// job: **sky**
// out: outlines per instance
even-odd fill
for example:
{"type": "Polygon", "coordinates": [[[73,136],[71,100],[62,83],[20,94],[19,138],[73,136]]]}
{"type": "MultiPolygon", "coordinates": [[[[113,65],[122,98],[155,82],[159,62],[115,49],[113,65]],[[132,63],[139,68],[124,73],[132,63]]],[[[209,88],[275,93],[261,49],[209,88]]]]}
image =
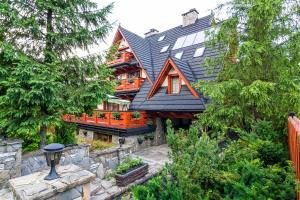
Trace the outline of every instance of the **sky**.
{"type": "MultiPolygon", "coordinates": [[[[211,10],[215,8],[218,5],[223,3],[228,0],[113,0],[93,0],[97,2],[99,7],[102,7],[111,3],[114,2],[114,8],[111,15],[109,16],[109,20],[114,23],[114,29],[110,33],[104,42],[103,42],[98,46],[94,46],[89,53],[99,53],[109,48],[117,28],[119,24],[123,27],[141,36],[142,36],[152,28],[154,28],[161,32],[167,30],[176,26],[181,25],[182,21],[182,14],[188,11],[193,8],[197,9],[199,13],[199,17],[205,16],[211,13],[211,10]]],[[[83,52],[80,54],[89,54],[83,52]]]]}

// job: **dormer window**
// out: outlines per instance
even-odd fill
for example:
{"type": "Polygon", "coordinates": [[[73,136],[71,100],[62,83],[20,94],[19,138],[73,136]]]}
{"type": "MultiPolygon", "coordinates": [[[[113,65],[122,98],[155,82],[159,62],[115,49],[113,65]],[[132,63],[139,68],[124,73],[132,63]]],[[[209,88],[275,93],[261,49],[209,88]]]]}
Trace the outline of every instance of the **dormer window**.
{"type": "Polygon", "coordinates": [[[168,76],[168,94],[178,94],[180,91],[181,85],[181,81],[178,75],[176,74],[172,74],[168,76]]]}
{"type": "Polygon", "coordinates": [[[166,45],[168,46],[164,46],[161,50],[160,53],[166,52],[168,49],[170,45],[166,45]]]}
{"type": "Polygon", "coordinates": [[[161,36],[160,36],[158,40],[159,41],[160,41],[164,40],[165,36],[165,35],[161,36]]]}

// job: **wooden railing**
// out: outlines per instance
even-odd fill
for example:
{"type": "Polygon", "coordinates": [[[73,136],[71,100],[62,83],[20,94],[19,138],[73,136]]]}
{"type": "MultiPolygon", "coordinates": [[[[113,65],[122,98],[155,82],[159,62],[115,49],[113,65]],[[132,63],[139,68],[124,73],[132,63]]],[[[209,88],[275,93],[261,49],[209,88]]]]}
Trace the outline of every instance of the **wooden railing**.
{"type": "MultiPolygon", "coordinates": [[[[300,121],[294,114],[290,114],[289,118],[288,119],[288,142],[289,152],[290,158],[292,162],[295,169],[296,175],[297,180],[300,180],[300,136],[300,121]]],[[[300,200],[300,193],[297,193],[297,200],[300,200]]]]}
{"type": "Polygon", "coordinates": [[[109,65],[114,65],[127,62],[127,63],[131,62],[132,58],[133,58],[133,54],[130,52],[123,52],[120,57],[121,58],[116,58],[116,59],[107,63],[109,65]]]}
{"type": "Polygon", "coordinates": [[[145,81],[144,80],[143,78],[134,78],[130,79],[126,79],[120,80],[120,84],[116,87],[116,91],[130,90],[134,90],[138,89],[143,85],[141,84],[145,81]]]}
{"type": "Polygon", "coordinates": [[[136,128],[146,126],[147,122],[147,116],[145,112],[139,112],[138,111],[139,115],[134,117],[134,112],[124,111],[117,112],[105,111],[95,111],[93,115],[94,116],[89,116],[83,113],[81,117],[77,117],[74,115],[65,114],[63,117],[64,121],[71,122],[75,123],[88,124],[99,126],[109,127],[114,128],[128,129],[129,128],[136,128]],[[119,114],[119,118],[115,116],[119,114]]]}

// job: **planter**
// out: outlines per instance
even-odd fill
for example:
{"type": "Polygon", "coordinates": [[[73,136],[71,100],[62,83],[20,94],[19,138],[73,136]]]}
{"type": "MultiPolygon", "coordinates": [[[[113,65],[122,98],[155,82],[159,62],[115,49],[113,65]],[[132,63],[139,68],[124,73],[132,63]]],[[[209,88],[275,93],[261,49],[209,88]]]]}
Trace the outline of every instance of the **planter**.
{"type": "Polygon", "coordinates": [[[149,165],[147,163],[143,163],[142,165],[131,170],[123,174],[116,174],[115,177],[117,186],[121,186],[122,187],[126,186],[131,183],[138,179],[139,179],[146,175],[148,172],[149,165]]]}

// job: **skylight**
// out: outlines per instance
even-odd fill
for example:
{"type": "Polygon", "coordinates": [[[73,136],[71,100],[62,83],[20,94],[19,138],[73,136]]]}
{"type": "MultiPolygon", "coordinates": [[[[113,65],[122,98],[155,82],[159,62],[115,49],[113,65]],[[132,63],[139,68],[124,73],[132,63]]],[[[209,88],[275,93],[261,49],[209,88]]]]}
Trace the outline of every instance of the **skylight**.
{"type": "Polygon", "coordinates": [[[165,36],[165,35],[161,36],[160,36],[158,40],[159,41],[160,41],[164,40],[165,36]]]}
{"type": "Polygon", "coordinates": [[[162,53],[167,51],[170,45],[166,45],[168,46],[165,46],[162,48],[160,52],[162,53]]]}
{"type": "Polygon", "coordinates": [[[177,39],[177,40],[173,48],[173,50],[189,46],[197,44],[202,43],[205,41],[205,32],[203,31],[199,31],[201,32],[198,32],[183,36],[177,39]]]}
{"type": "Polygon", "coordinates": [[[205,40],[205,32],[203,31],[199,31],[201,32],[198,32],[196,37],[194,41],[194,44],[198,44],[204,42],[205,40]]]}
{"type": "Polygon", "coordinates": [[[205,48],[206,47],[199,47],[201,48],[197,48],[195,52],[194,57],[199,57],[203,55],[205,48]]]}
{"type": "Polygon", "coordinates": [[[197,34],[198,33],[194,33],[194,34],[187,35],[184,43],[182,47],[185,47],[193,45],[195,38],[197,34]]]}
{"type": "Polygon", "coordinates": [[[183,51],[179,52],[178,51],[175,55],[175,58],[180,59],[181,59],[182,55],[183,55],[183,51]]]}
{"type": "Polygon", "coordinates": [[[178,38],[173,48],[173,50],[181,48],[186,38],[186,36],[184,36],[179,38],[178,38]]]}

